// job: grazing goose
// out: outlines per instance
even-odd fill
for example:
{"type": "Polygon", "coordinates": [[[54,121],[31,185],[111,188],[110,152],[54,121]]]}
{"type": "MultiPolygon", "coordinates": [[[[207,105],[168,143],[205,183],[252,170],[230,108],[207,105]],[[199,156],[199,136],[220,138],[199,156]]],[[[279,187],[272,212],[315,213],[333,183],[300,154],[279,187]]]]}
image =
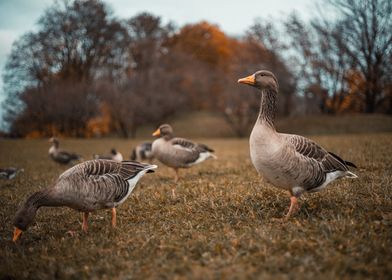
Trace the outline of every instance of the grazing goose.
{"type": "Polygon", "coordinates": [[[144,142],[134,147],[136,148],[133,148],[130,158],[131,160],[144,161],[148,160],[146,161],[152,162],[152,161],[154,157],[152,151],[152,143],[150,142],[144,142]]]}
{"type": "Polygon", "coordinates": [[[59,148],[59,141],[57,138],[53,137],[49,139],[49,141],[52,145],[49,150],[49,156],[56,162],[62,164],[68,164],[74,161],[80,160],[81,158],[82,157],[76,154],[67,152],[60,149],[59,148]]]}
{"type": "Polygon", "coordinates": [[[113,160],[119,162],[123,161],[123,157],[121,153],[117,151],[115,150],[117,149],[112,148],[110,152],[110,155],[96,155],[98,154],[93,155],[93,158],[96,159],[104,159],[113,160]]]}
{"type": "Polygon", "coordinates": [[[355,174],[349,171],[348,166],[357,167],[352,163],[345,161],[338,156],[332,153],[327,151],[311,140],[301,136],[279,133],[275,130],[274,121],[277,107],[276,102],[278,91],[278,82],[274,75],[269,71],[261,70],[252,75],[238,80],[237,82],[253,86],[261,91],[261,103],[259,115],[250,136],[250,152],[252,163],[260,174],[275,186],[288,190],[291,196],[291,204],[285,219],[287,219],[299,209],[297,199],[302,194],[306,192],[314,192],[319,191],[325,187],[331,182],[337,179],[346,177],[351,178],[358,178],[355,174]]]}
{"type": "Polygon", "coordinates": [[[37,192],[33,194],[27,199],[22,208],[18,211],[14,220],[15,231],[14,232],[13,241],[17,240],[22,232],[31,224],[36,215],[38,209],[43,206],[52,207],[59,207],[66,206],[79,211],[83,211],[83,221],[82,228],[86,233],[88,228],[87,221],[89,213],[96,210],[108,208],[112,208],[112,226],[115,227],[116,223],[116,207],[123,203],[128,197],[133,190],[136,184],[145,173],[152,172],[158,166],[129,161],[117,162],[109,160],[91,160],[79,164],[69,169],[60,175],[56,183],[51,187],[37,192]]]}
{"type": "Polygon", "coordinates": [[[0,168],[0,177],[1,179],[5,179],[10,180],[16,177],[16,176],[19,172],[23,172],[24,170],[25,169],[20,169],[12,167],[8,168],[0,168]]]}
{"type": "Polygon", "coordinates": [[[175,182],[177,182],[179,178],[178,173],[178,168],[188,168],[194,165],[202,162],[210,158],[218,158],[213,153],[214,151],[204,144],[197,144],[187,139],[174,137],[172,127],[167,124],[163,124],[151,135],[160,137],[152,143],[152,150],[154,157],[164,164],[174,169],[175,171],[175,182]]]}

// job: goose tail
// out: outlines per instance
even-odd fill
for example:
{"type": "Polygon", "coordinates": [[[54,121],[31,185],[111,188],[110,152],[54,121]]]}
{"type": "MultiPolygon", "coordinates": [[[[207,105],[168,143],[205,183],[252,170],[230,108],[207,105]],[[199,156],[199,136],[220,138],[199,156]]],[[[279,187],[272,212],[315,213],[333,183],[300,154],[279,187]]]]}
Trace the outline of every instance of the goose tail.
{"type": "Polygon", "coordinates": [[[158,166],[156,165],[147,165],[145,168],[146,171],[147,169],[147,173],[152,173],[156,171],[154,170],[158,168],[158,166]]]}
{"type": "Polygon", "coordinates": [[[348,166],[355,168],[357,168],[357,166],[353,163],[348,161],[344,161],[344,163],[348,166]]]}
{"type": "Polygon", "coordinates": [[[219,158],[214,154],[212,152],[210,155],[211,158],[216,160],[217,159],[219,158]]]}
{"type": "Polygon", "coordinates": [[[352,172],[350,171],[346,171],[345,176],[345,177],[350,178],[358,178],[358,176],[352,172]]]}

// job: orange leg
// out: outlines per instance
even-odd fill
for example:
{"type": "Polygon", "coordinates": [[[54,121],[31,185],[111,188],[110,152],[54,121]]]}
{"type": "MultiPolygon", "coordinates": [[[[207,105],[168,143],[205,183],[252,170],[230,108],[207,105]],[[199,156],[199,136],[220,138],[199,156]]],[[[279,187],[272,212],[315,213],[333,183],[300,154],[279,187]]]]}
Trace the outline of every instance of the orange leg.
{"type": "Polygon", "coordinates": [[[88,229],[88,224],[87,219],[88,221],[89,212],[84,212],[83,215],[83,219],[82,230],[87,233],[88,229]]]}
{"type": "Polygon", "coordinates": [[[112,208],[112,222],[111,220],[112,227],[116,227],[116,208],[112,208]]]}
{"type": "Polygon", "coordinates": [[[175,173],[175,177],[174,181],[176,184],[179,180],[179,172],[177,168],[174,168],[175,173]]]}
{"type": "Polygon", "coordinates": [[[291,200],[291,204],[288,212],[285,217],[286,221],[287,220],[299,210],[298,200],[296,196],[291,195],[290,200],[291,200]]]}

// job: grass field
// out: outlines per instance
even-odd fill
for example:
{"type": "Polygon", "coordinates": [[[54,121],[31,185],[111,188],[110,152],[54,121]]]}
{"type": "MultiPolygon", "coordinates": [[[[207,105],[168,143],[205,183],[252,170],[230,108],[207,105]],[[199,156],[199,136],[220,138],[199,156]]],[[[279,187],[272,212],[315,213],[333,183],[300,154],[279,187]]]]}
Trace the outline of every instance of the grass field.
{"type": "MultiPolygon", "coordinates": [[[[258,175],[250,163],[247,140],[223,139],[199,139],[214,148],[219,158],[182,172],[183,179],[175,186],[172,171],[162,166],[154,174],[147,174],[130,197],[118,210],[118,226],[114,229],[110,227],[110,211],[99,211],[90,216],[90,226],[88,234],[81,232],[81,214],[67,208],[42,208],[33,224],[16,245],[12,243],[12,219],[18,207],[28,195],[51,184],[65,168],[50,161],[47,156],[48,144],[46,140],[0,140],[0,166],[11,165],[24,168],[25,172],[11,181],[0,181],[0,279],[24,278],[35,279],[67,278],[140,279],[150,278],[169,279],[307,279],[365,278],[392,279],[392,133],[325,136],[311,136],[328,149],[357,164],[359,179],[348,179],[333,183],[323,192],[304,195],[301,199],[301,211],[287,223],[279,220],[288,210],[289,198],[287,194],[266,184],[258,175]],[[73,236],[66,233],[74,229],[77,234],[73,236]],[[171,196],[175,187],[176,197],[171,196]]],[[[62,142],[62,147],[80,153],[87,159],[94,153],[104,153],[114,146],[127,157],[134,142],[123,140],[77,140],[69,139],[62,142]]]]}

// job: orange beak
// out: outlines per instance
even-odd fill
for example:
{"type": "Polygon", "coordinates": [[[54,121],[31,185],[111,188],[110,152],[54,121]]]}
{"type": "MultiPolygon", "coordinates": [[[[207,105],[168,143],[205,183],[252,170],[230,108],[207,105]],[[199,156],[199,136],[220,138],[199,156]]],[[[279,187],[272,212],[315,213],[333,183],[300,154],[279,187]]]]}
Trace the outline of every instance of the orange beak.
{"type": "Polygon", "coordinates": [[[20,229],[16,227],[15,228],[13,236],[13,242],[16,242],[19,238],[23,231],[20,229]]]}
{"type": "Polygon", "coordinates": [[[161,135],[159,127],[152,135],[153,136],[160,136],[161,135]]]}
{"type": "Polygon", "coordinates": [[[255,79],[254,75],[249,75],[251,76],[248,76],[244,78],[239,79],[238,82],[239,83],[241,83],[251,85],[255,85],[255,79]]]}

